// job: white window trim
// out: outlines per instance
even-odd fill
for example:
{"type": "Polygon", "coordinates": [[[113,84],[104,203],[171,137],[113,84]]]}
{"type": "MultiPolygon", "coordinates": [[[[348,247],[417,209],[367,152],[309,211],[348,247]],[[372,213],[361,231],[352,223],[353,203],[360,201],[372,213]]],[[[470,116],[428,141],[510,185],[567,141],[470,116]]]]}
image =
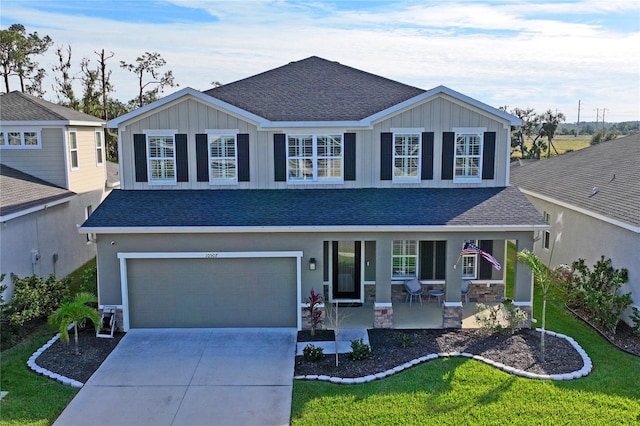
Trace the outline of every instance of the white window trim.
{"type": "Polygon", "coordinates": [[[479,127],[458,127],[452,129],[454,133],[453,173],[453,182],[478,183],[482,182],[483,158],[484,138],[484,134],[487,130],[487,128],[479,127]],[[480,143],[478,176],[456,176],[456,160],[458,157],[456,153],[456,147],[457,139],[459,134],[476,134],[480,135],[480,143]]]}
{"type": "Polygon", "coordinates": [[[147,177],[148,175],[147,183],[150,185],[177,185],[176,154],[175,135],[179,132],[175,129],[145,129],[143,132],[146,138],[145,145],[147,156],[147,177]],[[151,166],[150,168],[151,161],[149,139],[150,136],[172,136],[174,147],[173,151],[174,171],[174,175],[173,179],[152,179],[151,166]]]}
{"type": "Polygon", "coordinates": [[[393,240],[391,244],[392,244],[391,253],[391,280],[409,280],[415,278],[419,276],[419,252],[419,244],[417,240],[408,240],[393,240]],[[415,257],[415,275],[394,275],[393,269],[394,259],[398,257],[404,257],[402,258],[415,257]],[[399,241],[404,242],[413,242],[415,246],[415,255],[397,255],[397,256],[393,254],[393,248],[394,244],[399,241]]]}
{"type": "Polygon", "coordinates": [[[392,182],[397,183],[412,183],[421,181],[422,148],[422,134],[425,130],[425,128],[391,128],[392,136],[392,182]],[[417,174],[415,177],[407,176],[396,176],[395,171],[395,164],[396,156],[395,143],[396,135],[414,135],[414,134],[418,136],[418,153],[417,157],[418,161],[417,174]]]}
{"type": "Polygon", "coordinates": [[[286,171],[287,183],[296,185],[303,184],[339,184],[344,183],[344,132],[310,132],[308,133],[293,133],[285,135],[286,161],[286,171]],[[289,163],[290,159],[289,152],[289,137],[301,137],[303,136],[311,136],[313,141],[311,161],[312,161],[313,173],[312,179],[292,179],[290,176],[290,170],[289,163]],[[339,136],[341,141],[341,151],[339,157],[328,157],[331,158],[340,158],[341,162],[340,178],[318,178],[318,148],[317,139],[324,136],[339,136]]]}
{"type": "Polygon", "coordinates": [[[238,185],[238,143],[237,136],[240,132],[239,129],[205,129],[205,133],[207,134],[207,145],[208,165],[209,185],[238,185]],[[213,157],[211,157],[211,138],[214,136],[233,136],[235,147],[235,179],[214,179],[211,174],[211,162],[213,157]]]}
{"type": "Polygon", "coordinates": [[[105,162],[105,140],[104,133],[100,130],[96,130],[94,133],[94,141],[96,157],[96,163],[97,167],[103,167],[105,162]],[[101,147],[98,147],[97,142],[97,136],[95,135],[99,135],[101,143],[101,147]],[[100,149],[100,154],[98,153],[100,149]]]}
{"type": "Polygon", "coordinates": [[[79,148],[78,150],[79,144],[78,133],[77,129],[68,129],[68,133],[69,161],[69,166],[72,171],[79,170],[80,161],[79,156],[79,148]],[[71,134],[75,134],[76,147],[72,148],[71,140],[72,140],[71,134]],[[73,164],[73,151],[76,155],[77,164],[75,167],[73,164]]]}
{"type": "Polygon", "coordinates": [[[0,149],[42,149],[41,128],[1,128],[0,132],[2,132],[3,144],[0,144],[0,149]],[[8,140],[8,133],[20,133],[20,145],[9,145],[8,140]],[[24,133],[36,133],[37,141],[37,145],[26,145],[24,133]]]}
{"type": "MultiPolygon", "coordinates": [[[[478,269],[479,261],[478,254],[470,254],[468,255],[463,255],[461,261],[462,261],[461,278],[464,279],[478,279],[478,269]],[[464,269],[464,260],[465,258],[469,259],[473,259],[474,264],[473,265],[474,270],[472,275],[466,274],[465,276],[464,269]]],[[[478,246],[478,240],[467,240],[464,242],[470,242],[477,246],[478,246]]]]}

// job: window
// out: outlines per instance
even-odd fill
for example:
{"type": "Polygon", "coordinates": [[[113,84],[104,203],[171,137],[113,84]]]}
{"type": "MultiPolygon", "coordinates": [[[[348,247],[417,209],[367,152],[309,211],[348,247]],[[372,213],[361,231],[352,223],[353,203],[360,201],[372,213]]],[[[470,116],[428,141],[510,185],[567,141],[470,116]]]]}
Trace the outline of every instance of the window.
{"type": "Polygon", "coordinates": [[[287,139],[287,174],[289,182],[334,182],[343,180],[343,150],[342,135],[289,135],[287,139]]]}
{"type": "Polygon", "coordinates": [[[214,184],[233,184],[237,183],[237,146],[236,135],[234,134],[208,134],[209,144],[209,151],[210,183],[214,184]]]}
{"type": "Polygon", "coordinates": [[[484,129],[471,128],[463,129],[454,129],[455,135],[454,164],[454,179],[476,180],[481,181],[481,164],[484,129]]]}
{"type": "MultiPolygon", "coordinates": [[[[94,233],[87,233],[86,235],[87,243],[95,242],[96,241],[96,237],[94,233]]],[[[90,216],[92,212],[92,206],[90,205],[86,207],[85,212],[85,220],[87,220],[90,216]]]]}
{"type": "Polygon", "coordinates": [[[149,181],[150,184],[176,184],[175,151],[175,140],[173,134],[154,134],[148,133],[147,138],[149,181]]]}
{"type": "MultiPolygon", "coordinates": [[[[543,236],[543,247],[548,250],[550,247],[550,231],[546,230],[545,229],[543,236]]],[[[546,223],[550,225],[550,215],[548,212],[544,211],[543,213],[543,217],[546,223]]]]}
{"type": "Polygon", "coordinates": [[[420,180],[420,160],[421,132],[402,133],[401,131],[394,132],[393,147],[393,180],[420,180]]]}
{"type": "Polygon", "coordinates": [[[69,131],[69,140],[70,160],[72,169],[76,169],[79,167],[78,156],[78,148],[77,133],[74,129],[74,131],[69,131]]]}
{"type": "Polygon", "coordinates": [[[27,130],[23,131],[19,130],[4,130],[0,132],[0,147],[6,149],[37,149],[41,148],[40,137],[40,130],[27,130]]]}
{"type": "MultiPolygon", "coordinates": [[[[477,277],[478,256],[476,252],[472,254],[462,254],[462,279],[476,279],[477,277]]],[[[478,247],[478,240],[466,240],[472,243],[478,247]]]]}
{"type": "Polygon", "coordinates": [[[102,132],[100,131],[95,131],[95,135],[96,161],[98,166],[99,166],[103,165],[104,159],[104,150],[102,138],[102,132]]]}
{"type": "Polygon", "coordinates": [[[394,240],[392,250],[392,278],[411,278],[416,277],[417,253],[417,242],[409,240],[394,240]]]}

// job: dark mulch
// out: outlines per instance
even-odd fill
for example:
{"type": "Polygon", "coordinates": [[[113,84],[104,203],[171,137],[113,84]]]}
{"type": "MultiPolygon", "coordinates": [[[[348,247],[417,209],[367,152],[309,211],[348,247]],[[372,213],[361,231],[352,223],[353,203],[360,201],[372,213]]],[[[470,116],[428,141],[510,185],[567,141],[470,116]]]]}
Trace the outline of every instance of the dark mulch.
{"type": "Polygon", "coordinates": [[[116,346],[124,335],[124,333],[115,333],[113,338],[102,338],[96,337],[95,328],[85,328],[79,332],[79,349],[82,355],[75,355],[74,335],[72,329],[70,332],[70,340],[68,344],[64,343],[59,339],[41,354],[36,360],[37,365],[66,377],[80,382],[85,383],[97,369],[116,346]]]}
{"type": "MultiPolygon", "coordinates": [[[[538,374],[561,374],[573,372],[583,367],[582,358],[573,347],[564,339],[545,334],[545,363],[539,362],[540,350],[540,334],[532,330],[522,330],[514,335],[483,335],[481,331],[473,329],[439,330],[434,329],[426,330],[370,329],[369,334],[371,353],[368,359],[352,361],[347,353],[339,355],[339,365],[335,367],[335,355],[331,354],[316,362],[306,362],[302,356],[296,356],[295,367],[295,375],[316,374],[347,378],[361,377],[385,371],[425,355],[443,352],[467,352],[487,358],[518,369],[538,374]],[[410,337],[411,347],[402,347],[400,338],[403,334],[410,337]]],[[[304,334],[299,333],[299,341],[306,341],[304,334]]]]}

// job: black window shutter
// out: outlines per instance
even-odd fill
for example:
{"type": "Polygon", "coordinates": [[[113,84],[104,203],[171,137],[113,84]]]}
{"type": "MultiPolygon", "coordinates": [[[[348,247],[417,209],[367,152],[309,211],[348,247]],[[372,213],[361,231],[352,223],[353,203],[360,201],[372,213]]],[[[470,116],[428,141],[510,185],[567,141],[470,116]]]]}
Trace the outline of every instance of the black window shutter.
{"type": "Polygon", "coordinates": [[[441,176],[442,180],[453,180],[454,156],[455,143],[454,145],[455,133],[453,132],[443,132],[442,141],[442,172],[441,176]]]}
{"type": "Polygon", "coordinates": [[[197,182],[209,182],[209,168],[208,147],[207,134],[196,134],[196,155],[197,177],[197,182]]]}
{"type": "Polygon", "coordinates": [[[356,181],[356,133],[344,133],[344,181],[356,181]]]}
{"type": "Polygon", "coordinates": [[[134,146],[135,177],[135,182],[148,182],[147,171],[147,159],[146,140],[146,136],[143,134],[133,134],[134,146]]]}
{"type": "Polygon", "coordinates": [[[495,157],[496,132],[484,132],[483,152],[482,179],[494,179],[495,157]]]}
{"type": "Polygon", "coordinates": [[[285,134],[274,134],[274,180],[277,182],[286,182],[286,143],[285,134]]]}
{"type": "Polygon", "coordinates": [[[434,279],[434,241],[419,241],[419,254],[420,262],[419,266],[420,274],[420,279],[426,280],[430,280],[434,279]]]}
{"type": "Polygon", "coordinates": [[[446,279],[446,251],[447,249],[446,245],[446,241],[435,241],[435,255],[436,259],[435,266],[435,279],[440,280],[446,279]]]}
{"type": "MultiPolygon", "coordinates": [[[[483,256],[478,255],[478,259],[480,259],[479,272],[479,279],[491,279],[492,275],[492,267],[491,263],[482,257],[483,256]]],[[[493,250],[493,240],[480,240],[479,243],[479,247],[484,251],[491,254],[493,250]]]]}
{"type": "Polygon", "coordinates": [[[392,176],[393,148],[393,134],[389,132],[383,132],[380,139],[381,143],[380,170],[380,180],[392,180],[392,176]]]}
{"type": "Polygon", "coordinates": [[[434,138],[434,132],[422,132],[422,139],[421,180],[433,180],[433,160],[434,138]]]}
{"type": "Polygon", "coordinates": [[[250,174],[249,151],[249,134],[238,134],[237,137],[237,164],[238,182],[250,182],[250,174]]]}
{"type": "Polygon", "coordinates": [[[175,134],[176,154],[176,174],[177,182],[189,182],[188,164],[187,141],[187,134],[175,134]]]}

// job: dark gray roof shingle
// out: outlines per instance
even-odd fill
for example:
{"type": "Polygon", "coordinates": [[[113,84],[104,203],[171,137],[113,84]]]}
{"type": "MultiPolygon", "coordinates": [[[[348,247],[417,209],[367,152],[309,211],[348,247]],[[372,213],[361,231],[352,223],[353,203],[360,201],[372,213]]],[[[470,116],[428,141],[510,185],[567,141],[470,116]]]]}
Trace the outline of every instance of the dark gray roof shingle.
{"type": "Polygon", "coordinates": [[[72,196],[77,194],[59,187],[38,178],[2,164],[0,164],[0,216],[4,216],[15,213],[72,196]]]}
{"type": "Polygon", "coordinates": [[[424,90],[314,56],[295,62],[231,83],[205,91],[208,95],[272,121],[345,121],[360,120],[426,92],[424,90]]]}
{"type": "Polygon", "coordinates": [[[287,227],[329,227],[460,226],[545,226],[541,216],[517,188],[418,189],[333,189],[247,190],[113,190],[82,226],[90,228],[164,227],[287,227]]]}
{"type": "Polygon", "coordinates": [[[556,157],[531,163],[521,166],[515,165],[511,167],[511,183],[524,189],[629,224],[640,226],[640,161],[640,132],[626,137],[609,141],[556,157]],[[598,192],[592,196],[594,187],[598,187],[598,192]]]}
{"type": "Polygon", "coordinates": [[[0,96],[0,121],[79,121],[94,122],[98,125],[105,121],[82,112],[49,102],[37,97],[17,91],[14,91],[0,96]]]}

